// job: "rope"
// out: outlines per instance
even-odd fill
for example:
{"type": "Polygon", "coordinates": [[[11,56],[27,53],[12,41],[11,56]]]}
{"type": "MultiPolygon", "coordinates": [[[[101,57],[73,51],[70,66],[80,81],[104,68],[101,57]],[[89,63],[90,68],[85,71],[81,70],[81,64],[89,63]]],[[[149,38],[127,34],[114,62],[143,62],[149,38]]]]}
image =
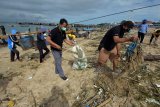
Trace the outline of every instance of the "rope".
{"type": "MultiPolygon", "coordinates": [[[[75,22],[71,23],[72,24],[81,23],[82,22],[86,22],[92,20],[98,19],[106,17],[115,15],[124,13],[131,12],[144,9],[153,7],[160,6],[160,2],[159,4],[156,4],[142,7],[131,9],[119,12],[109,14],[101,16],[88,19],[75,22]]],[[[9,22],[5,21],[7,22],[0,22],[3,23],[18,23],[16,22],[9,22]]]]}
{"type": "Polygon", "coordinates": [[[138,10],[140,10],[152,7],[160,6],[160,4],[154,4],[156,5],[151,5],[137,8],[124,11],[113,13],[101,16],[97,17],[84,20],[72,23],[73,24],[84,22],[88,21],[102,18],[115,15],[124,13],[131,12],[138,10]]]}

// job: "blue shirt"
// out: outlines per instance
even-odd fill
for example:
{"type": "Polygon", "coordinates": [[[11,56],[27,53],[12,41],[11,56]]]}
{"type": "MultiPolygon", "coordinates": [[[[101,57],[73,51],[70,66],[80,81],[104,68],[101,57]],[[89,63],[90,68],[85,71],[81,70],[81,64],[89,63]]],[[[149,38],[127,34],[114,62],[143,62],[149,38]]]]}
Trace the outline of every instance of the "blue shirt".
{"type": "Polygon", "coordinates": [[[40,41],[41,41],[45,40],[44,35],[45,34],[38,34],[37,36],[37,40],[40,41]]]}
{"type": "Polygon", "coordinates": [[[16,45],[20,46],[20,44],[18,42],[14,42],[17,41],[17,37],[12,35],[11,34],[8,38],[8,48],[11,50],[16,48],[16,45]]]}
{"type": "Polygon", "coordinates": [[[141,24],[139,27],[139,32],[144,33],[144,34],[147,33],[148,28],[148,24],[141,24]]]}
{"type": "Polygon", "coordinates": [[[37,45],[38,49],[45,49],[46,48],[45,37],[44,39],[44,34],[39,33],[38,35],[37,33],[37,45]]]}

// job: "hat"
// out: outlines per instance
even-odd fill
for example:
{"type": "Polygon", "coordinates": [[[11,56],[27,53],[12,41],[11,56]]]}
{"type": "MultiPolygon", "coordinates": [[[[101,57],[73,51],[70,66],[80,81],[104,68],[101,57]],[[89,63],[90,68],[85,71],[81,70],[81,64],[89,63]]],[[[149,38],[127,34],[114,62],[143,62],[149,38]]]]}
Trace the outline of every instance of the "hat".
{"type": "Polygon", "coordinates": [[[141,22],[146,23],[147,21],[147,19],[145,19],[141,22]]]}
{"type": "Polygon", "coordinates": [[[16,35],[17,32],[16,29],[12,29],[11,32],[12,35],[16,35]]]}

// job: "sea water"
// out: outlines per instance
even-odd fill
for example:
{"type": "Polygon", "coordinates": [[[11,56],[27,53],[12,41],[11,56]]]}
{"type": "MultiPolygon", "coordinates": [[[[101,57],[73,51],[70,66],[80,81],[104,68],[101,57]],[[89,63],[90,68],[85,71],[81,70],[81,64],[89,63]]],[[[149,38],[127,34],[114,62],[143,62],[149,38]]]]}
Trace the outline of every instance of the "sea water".
{"type": "Polygon", "coordinates": [[[15,29],[19,32],[20,32],[24,33],[29,31],[29,28],[31,32],[33,32],[42,27],[44,27],[49,30],[51,30],[57,26],[51,26],[37,25],[23,25],[8,23],[0,23],[1,26],[2,24],[5,28],[7,34],[11,34],[11,30],[14,29],[15,29]]]}

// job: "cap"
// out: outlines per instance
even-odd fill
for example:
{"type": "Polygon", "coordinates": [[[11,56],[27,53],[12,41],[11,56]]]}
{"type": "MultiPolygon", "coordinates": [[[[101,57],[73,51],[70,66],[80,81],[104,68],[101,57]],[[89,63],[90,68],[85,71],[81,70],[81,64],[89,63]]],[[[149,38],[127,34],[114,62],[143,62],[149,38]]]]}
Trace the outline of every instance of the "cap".
{"type": "Polygon", "coordinates": [[[15,35],[17,33],[16,29],[12,29],[11,32],[12,35],[15,35]]]}
{"type": "Polygon", "coordinates": [[[147,19],[145,19],[141,22],[146,23],[147,21],[147,19]]]}

